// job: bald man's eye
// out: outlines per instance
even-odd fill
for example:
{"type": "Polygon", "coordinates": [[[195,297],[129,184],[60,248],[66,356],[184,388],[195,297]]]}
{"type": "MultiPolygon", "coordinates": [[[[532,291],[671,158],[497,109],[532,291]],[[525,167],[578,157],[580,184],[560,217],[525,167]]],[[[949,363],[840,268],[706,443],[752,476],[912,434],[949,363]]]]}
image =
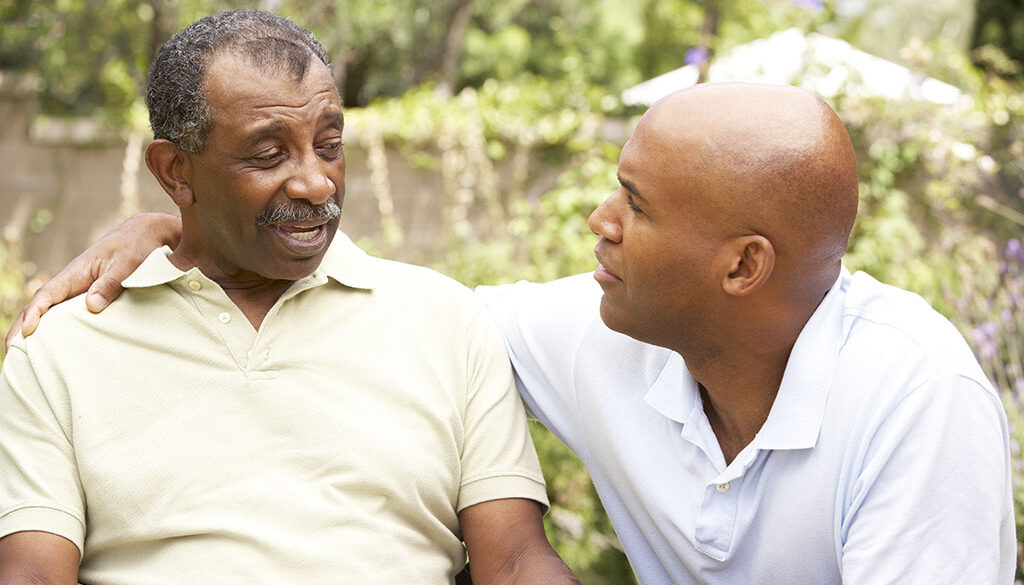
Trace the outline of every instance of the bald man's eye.
{"type": "Polygon", "coordinates": [[[643,211],[640,207],[636,205],[633,195],[627,191],[626,193],[627,201],[629,208],[633,211],[637,213],[643,213],[643,211]]]}

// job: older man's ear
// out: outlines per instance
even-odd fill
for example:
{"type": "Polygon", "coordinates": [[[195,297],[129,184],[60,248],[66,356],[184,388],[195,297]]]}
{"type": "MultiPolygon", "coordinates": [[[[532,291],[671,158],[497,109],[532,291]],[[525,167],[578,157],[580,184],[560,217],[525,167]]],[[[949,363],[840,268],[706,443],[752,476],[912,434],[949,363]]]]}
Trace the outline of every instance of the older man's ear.
{"type": "Polygon", "coordinates": [[[146,149],[145,158],[147,166],[151,172],[176,205],[180,208],[190,207],[194,202],[194,196],[189,181],[191,166],[191,161],[187,153],[171,142],[165,139],[157,139],[150,143],[146,149]]]}

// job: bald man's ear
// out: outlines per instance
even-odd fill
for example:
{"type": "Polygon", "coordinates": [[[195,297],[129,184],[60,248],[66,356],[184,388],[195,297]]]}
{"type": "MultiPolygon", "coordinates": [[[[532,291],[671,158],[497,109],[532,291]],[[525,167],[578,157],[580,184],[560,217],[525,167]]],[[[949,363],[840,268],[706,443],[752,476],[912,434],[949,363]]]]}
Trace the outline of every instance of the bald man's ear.
{"type": "Polygon", "coordinates": [[[145,158],[147,166],[151,172],[176,205],[181,208],[190,207],[194,202],[194,195],[189,182],[191,169],[191,164],[188,154],[167,139],[158,139],[151,142],[146,149],[145,158]]]}
{"type": "Polygon", "coordinates": [[[748,235],[730,240],[722,250],[727,263],[727,271],[722,281],[723,290],[728,294],[735,296],[745,296],[753,293],[760,289],[768,280],[774,270],[775,256],[774,247],[766,237],[759,235],[748,235]]]}

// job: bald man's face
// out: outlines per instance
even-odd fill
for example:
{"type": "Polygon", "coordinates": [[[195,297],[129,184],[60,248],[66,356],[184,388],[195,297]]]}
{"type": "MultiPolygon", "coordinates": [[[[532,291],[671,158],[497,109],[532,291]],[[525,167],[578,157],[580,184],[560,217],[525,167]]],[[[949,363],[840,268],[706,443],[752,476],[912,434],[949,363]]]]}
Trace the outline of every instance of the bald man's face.
{"type": "Polygon", "coordinates": [[[701,194],[700,164],[659,135],[655,124],[645,117],[622,151],[618,170],[620,186],[590,217],[589,226],[601,238],[595,250],[600,266],[594,275],[604,292],[601,304],[601,317],[610,328],[646,342],[672,347],[682,328],[693,334],[699,328],[696,321],[706,313],[716,292],[708,267],[719,240],[715,233],[701,194]]]}

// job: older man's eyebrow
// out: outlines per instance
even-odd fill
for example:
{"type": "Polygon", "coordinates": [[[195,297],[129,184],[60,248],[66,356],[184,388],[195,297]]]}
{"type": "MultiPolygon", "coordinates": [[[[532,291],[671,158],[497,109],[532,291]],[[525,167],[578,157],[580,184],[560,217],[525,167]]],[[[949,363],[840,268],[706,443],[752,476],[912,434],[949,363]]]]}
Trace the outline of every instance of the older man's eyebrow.
{"type": "Polygon", "coordinates": [[[321,126],[332,126],[340,129],[344,127],[344,115],[340,112],[328,112],[321,116],[320,122],[321,126]]]}
{"type": "Polygon", "coordinates": [[[281,122],[274,122],[264,127],[256,129],[247,135],[247,141],[251,144],[256,145],[264,139],[268,137],[286,130],[286,125],[281,122]]]}
{"type": "Polygon", "coordinates": [[[646,198],[638,191],[634,184],[627,180],[623,179],[623,177],[619,174],[617,177],[618,181],[622,187],[629,191],[632,196],[642,201],[642,202],[646,202],[646,198]]]}
{"type": "MultiPolygon", "coordinates": [[[[251,145],[257,145],[264,139],[287,130],[287,126],[282,122],[274,122],[263,127],[258,128],[247,134],[246,139],[251,145]]],[[[342,113],[338,112],[333,112],[322,115],[318,126],[322,127],[326,126],[341,129],[344,125],[344,118],[342,113]]]]}

